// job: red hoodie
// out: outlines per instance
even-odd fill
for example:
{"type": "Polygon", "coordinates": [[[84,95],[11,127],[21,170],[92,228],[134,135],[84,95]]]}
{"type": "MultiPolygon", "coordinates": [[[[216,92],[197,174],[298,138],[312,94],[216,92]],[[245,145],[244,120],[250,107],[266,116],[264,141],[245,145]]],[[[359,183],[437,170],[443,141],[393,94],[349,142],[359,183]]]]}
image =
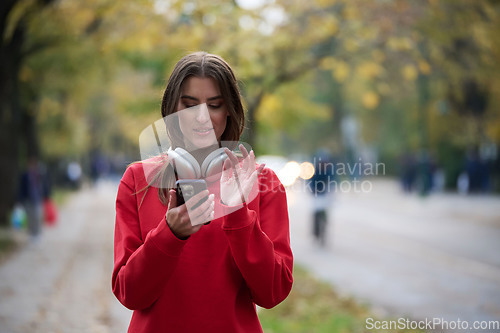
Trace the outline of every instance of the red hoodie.
{"type": "MultiPolygon", "coordinates": [[[[240,332],[262,332],[254,304],[267,308],[273,307],[285,299],[291,290],[293,260],[289,238],[289,225],[285,190],[273,171],[266,168],[259,177],[259,195],[246,206],[213,221],[185,240],[178,239],[170,230],[165,219],[166,208],[159,200],[156,188],[150,188],[146,193],[142,191],[147,185],[141,163],[130,165],[126,171],[119,186],[116,203],[116,211],[114,269],[112,279],[113,292],[123,305],[134,311],[128,332],[152,332],[156,333],[177,332],[231,333],[240,332]]],[[[218,197],[220,184],[209,184],[209,191],[218,197]]],[[[216,210],[229,209],[216,201],[216,210]]]]}

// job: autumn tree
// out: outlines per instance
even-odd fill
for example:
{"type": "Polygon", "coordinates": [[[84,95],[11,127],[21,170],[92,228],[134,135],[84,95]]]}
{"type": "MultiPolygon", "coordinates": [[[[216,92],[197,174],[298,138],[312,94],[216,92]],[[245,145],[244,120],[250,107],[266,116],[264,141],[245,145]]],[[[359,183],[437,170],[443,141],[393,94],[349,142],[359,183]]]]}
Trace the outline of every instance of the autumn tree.
{"type": "Polygon", "coordinates": [[[29,23],[38,13],[51,7],[53,0],[42,0],[29,2],[13,0],[1,1],[0,8],[0,57],[1,68],[0,73],[0,140],[2,147],[2,157],[0,161],[0,182],[4,187],[0,195],[0,223],[7,221],[7,214],[15,199],[19,167],[19,150],[23,147],[31,155],[37,155],[39,150],[36,138],[36,122],[33,115],[33,105],[35,97],[33,92],[22,85],[19,80],[20,72],[25,61],[40,49],[46,48],[51,41],[43,40],[34,41],[30,38],[29,23]]]}

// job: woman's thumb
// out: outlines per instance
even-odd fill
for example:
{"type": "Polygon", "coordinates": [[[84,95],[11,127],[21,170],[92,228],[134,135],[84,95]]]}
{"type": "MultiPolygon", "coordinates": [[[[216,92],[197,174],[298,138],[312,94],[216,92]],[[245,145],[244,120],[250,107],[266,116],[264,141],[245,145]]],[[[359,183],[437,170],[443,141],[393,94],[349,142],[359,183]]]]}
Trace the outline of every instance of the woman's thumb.
{"type": "Polygon", "coordinates": [[[166,210],[170,210],[171,208],[175,208],[177,205],[176,191],[172,189],[170,190],[169,191],[169,200],[168,209],[166,210]]]}

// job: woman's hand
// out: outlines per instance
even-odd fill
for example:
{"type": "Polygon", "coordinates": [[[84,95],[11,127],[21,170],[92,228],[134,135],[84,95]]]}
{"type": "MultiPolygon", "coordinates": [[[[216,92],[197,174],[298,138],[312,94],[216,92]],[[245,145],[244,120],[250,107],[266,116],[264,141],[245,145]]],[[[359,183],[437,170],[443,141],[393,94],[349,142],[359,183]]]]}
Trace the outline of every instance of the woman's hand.
{"type": "Polygon", "coordinates": [[[265,165],[261,164],[256,170],[255,165],[255,156],[253,150],[249,153],[243,145],[238,146],[243,155],[243,159],[241,165],[236,156],[229,149],[225,148],[225,151],[228,157],[224,163],[221,180],[221,189],[220,194],[222,203],[228,206],[236,206],[251,200],[256,195],[257,187],[257,177],[262,171],[265,165]],[[250,198],[251,194],[255,194],[254,195],[250,198]]]}
{"type": "Polygon", "coordinates": [[[204,222],[208,222],[214,218],[214,194],[209,195],[208,190],[205,190],[191,197],[186,203],[177,207],[176,190],[169,190],[169,202],[165,218],[167,223],[174,235],[180,239],[186,239],[191,235],[197,232],[202,226],[204,222]],[[198,202],[206,196],[208,196],[207,200],[197,207],[193,208],[198,202]]]}

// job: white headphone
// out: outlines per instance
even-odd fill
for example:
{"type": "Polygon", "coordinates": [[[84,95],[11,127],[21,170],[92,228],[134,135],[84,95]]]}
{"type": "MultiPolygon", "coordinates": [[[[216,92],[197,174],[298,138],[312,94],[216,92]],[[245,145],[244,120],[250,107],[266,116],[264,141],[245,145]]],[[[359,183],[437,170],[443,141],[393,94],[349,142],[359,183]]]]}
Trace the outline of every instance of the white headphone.
{"type": "Polygon", "coordinates": [[[217,180],[222,171],[224,161],[228,158],[223,148],[219,148],[209,154],[204,160],[200,166],[195,157],[193,156],[183,148],[178,147],[173,150],[171,149],[167,152],[169,161],[173,166],[177,174],[177,179],[198,179],[202,178],[210,182],[217,180]]]}

